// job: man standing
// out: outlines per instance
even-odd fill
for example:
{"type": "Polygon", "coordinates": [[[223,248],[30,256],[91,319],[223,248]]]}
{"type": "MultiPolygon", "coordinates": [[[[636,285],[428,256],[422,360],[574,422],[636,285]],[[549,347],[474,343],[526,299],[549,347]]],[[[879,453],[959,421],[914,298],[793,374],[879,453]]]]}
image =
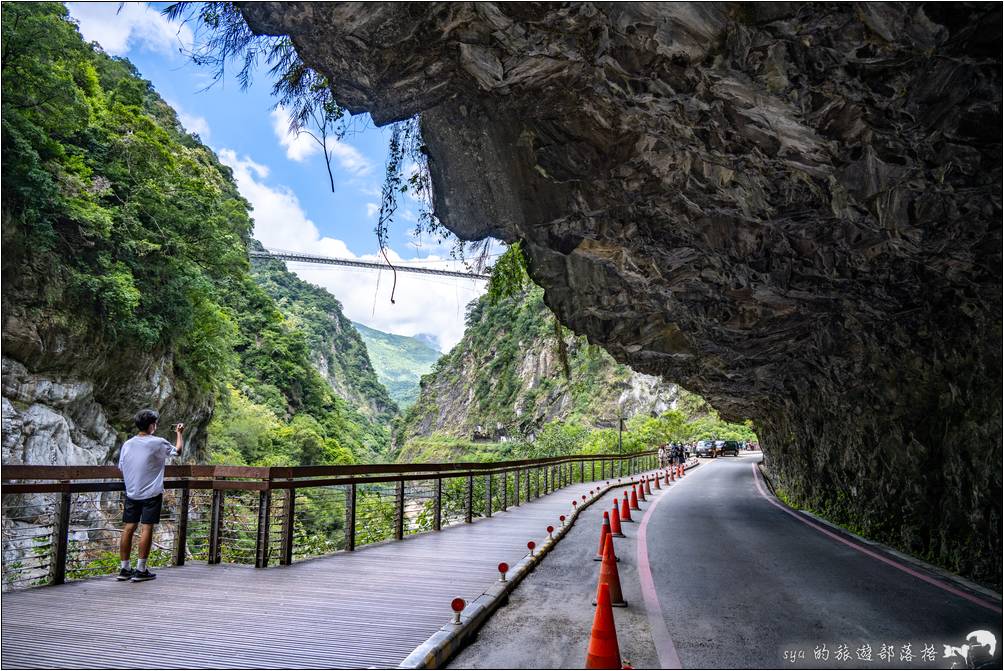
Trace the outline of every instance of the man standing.
{"type": "Polygon", "coordinates": [[[125,486],[125,496],[123,518],[123,529],[120,544],[120,571],[117,580],[139,582],[155,579],[157,575],[148,571],[147,562],[152,543],[153,528],[160,520],[163,497],[163,481],[166,461],[170,457],[182,453],[184,424],[175,425],[176,440],[173,446],[165,439],[155,436],[159,415],[154,410],[146,409],[136,414],[135,421],[139,433],[124,443],[120,453],[119,465],[125,486]],[[135,570],[130,568],[130,557],[133,537],[137,524],[141,524],[139,547],[139,559],[135,570]]]}

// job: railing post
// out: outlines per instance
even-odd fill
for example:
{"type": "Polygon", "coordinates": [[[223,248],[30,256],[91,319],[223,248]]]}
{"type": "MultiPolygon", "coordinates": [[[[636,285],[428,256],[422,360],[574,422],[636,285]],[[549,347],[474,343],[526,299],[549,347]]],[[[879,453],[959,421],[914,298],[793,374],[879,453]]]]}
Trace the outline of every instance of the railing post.
{"type": "Polygon", "coordinates": [[[223,512],[224,500],[224,492],[220,489],[213,489],[211,505],[211,510],[207,564],[220,564],[222,555],[221,548],[221,536],[223,512]]]}
{"type": "Polygon", "coordinates": [[[474,490],[473,475],[468,475],[466,485],[465,522],[470,524],[473,520],[473,492],[474,490]]]}
{"type": "Polygon", "coordinates": [[[53,529],[53,556],[50,571],[52,584],[63,584],[65,580],[68,546],[68,539],[70,518],[71,494],[67,491],[61,493],[59,507],[53,529]]]}
{"type": "Polygon", "coordinates": [[[279,560],[281,565],[291,565],[293,560],[295,528],[295,489],[291,487],[285,490],[285,498],[283,516],[282,541],[282,547],[279,560]]]}
{"type": "Polygon", "coordinates": [[[486,500],[485,511],[486,517],[491,517],[493,511],[492,492],[493,476],[491,472],[485,475],[485,484],[486,500]]]}
{"type": "Polygon", "coordinates": [[[271,489],[265,489],[260,492],[259,499],[258,524],[256,539],[255,564],[255,568],[267,568],[269,561],[269,550],[271,515],[271,489]]]}
{"type": "Polygon", "coordinates": [[[535,471],[535,487],[534,498],[540,498],[541,492],[541,481],[543,477],[542,471],[542,467],[538,467],[534,469],[535,471]]]}
{"type": "Polygon", "coordinates": [[[579,465],[579,477],[580,483],[585,483],[585,462],[580,460],[579,465]]]}
{"type": "Polygon", "coordinates": [[[590,460],[591,464],[591,481],[595,481],[596,479],[596,462],[595,458],[590,460]]]}
{"type": "Polygon", "coordinates": [[[435,482],[434,499],[433,528],[436,531],[440,531],[442,527],[442,477],[437,477],[435,482]]]}
{"type": "Polygon", "coordinates": [[[182,566],[185,564],[187,549],[187,527],[189,514],[190,498],[190,491],[186,478],[179,494],[177,522],[175,533],[174,554],[174,566],[182,566]]]}
{"type": "Polygon", "coordinates": [[[508,471],[503,470],[502,474],[502,493],[501,510],[506,512],[508,505],[508,471]]]}
{"type": "Polygon", "coordinates": [[[356,528],[357,506],[357,487],[356,483],[351,483],[346,496],[346,524],[345,528],[346,546],[346,551],[354,551],[356,547],[356,528]]]}
{"type": "Polygon", "coordinates": [[[521,484],[520,479],[520,471],[517,467],[514,472],[514,496],[513,505],[517,508],[520,504],[520,488],[521,484]]]}
{"type": "Polygon", "coordinates": [[[405,492],[405,481],[402,479],[397,481],[395,503],[395,540],[402,540],[404,535],[404,514],[405,492]]]}

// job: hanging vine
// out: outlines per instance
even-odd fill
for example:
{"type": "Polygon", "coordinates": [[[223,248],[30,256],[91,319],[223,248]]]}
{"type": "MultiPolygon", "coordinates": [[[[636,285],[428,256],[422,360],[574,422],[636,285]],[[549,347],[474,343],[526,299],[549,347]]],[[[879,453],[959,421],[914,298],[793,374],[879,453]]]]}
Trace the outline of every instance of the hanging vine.
{"type": "Polygon", "coordinates": [[[250,87],[259,64],[264,62],[273,81],[271,92],[276,101],[272,109],[282,109],[290,115],[289,133],[293,135],[305,134],[318,144],[322,150],[331,191],[336,190],[332,166],[334,141],[343,139],[348,130],[345,110],[335,100],[331,85],[327,78],[306,65],[299,56],[291,40],[285,36],[256,35],[233,2],[177,2],[167,6],[163,12],[169,19],[194,24],[195,45],[187,54],[195,64],[212,69],[213,80],[210,86],[224,79],[229,65],[238,66],[236,77],[242,89],[250,87]]]}
{"type": "MultiPolygon", "coordinates": [[[[255,35],[234,2],[176,2],[162,10],[169,19],[195,24],[196,46],[187,54],[195,63],[212,69],[214,83],[223,79],[229,67],[238,67],[236,77],[243,89],[250,86],[259,64],[265,64],[273,81],[272,92],[277,101],[273,107],[289,113],[289,132],[295,135],[306,134],[321,147],[325,161],[329,187],[334,191],[335,181],[332,169],[333,141],[342,140],[349,129],[347,112],[337,103],[329,80],[305,64],[287,36],[255,35]]],[[[468,242],[459,239],[434,215],[433,192],[428,150],[421,137],[419,116],[396,123],[392,126],[378,218],[375,232],[380,253],[394,274],[391,302],[395,301],[397,276],[387,252],[399,198],[408,193],[420,204],[416,224],[412,232],[415,237],[431,236],[439,245],[452,240],[450,256],[462,262],[469,271],[480,274],[487,271],[493,239],[468,242]]],[[[515,272],[511,263],[498,261],[491,270],[492,274],[515,272]]],[[[517,278],[500,276],[495,285],[515,282],[517,278]]]]}

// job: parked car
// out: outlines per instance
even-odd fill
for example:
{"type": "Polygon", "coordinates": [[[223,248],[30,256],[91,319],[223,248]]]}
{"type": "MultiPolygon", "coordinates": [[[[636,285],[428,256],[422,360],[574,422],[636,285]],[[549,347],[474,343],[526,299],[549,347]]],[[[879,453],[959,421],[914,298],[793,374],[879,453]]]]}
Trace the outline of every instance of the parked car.
{"type": "Polygon", "coordinates": [[[694,451],[696,456],[701,457],[715,457],[715,449],[713,441],[707,440],[700,440],[696,445],[694,451]]]}
{"type": "Polygon", "coordinates": [[[723,455],[728,454],[738,457],[741,447],[739,441],[727,440],[722,443],[719,453],[723,455]]]}

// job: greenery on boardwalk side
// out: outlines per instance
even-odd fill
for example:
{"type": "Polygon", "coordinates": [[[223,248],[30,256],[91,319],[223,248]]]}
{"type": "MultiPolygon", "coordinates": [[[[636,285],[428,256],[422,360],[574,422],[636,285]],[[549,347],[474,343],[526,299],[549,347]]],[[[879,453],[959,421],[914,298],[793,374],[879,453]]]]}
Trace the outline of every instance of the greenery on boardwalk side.
{"type": "MultiPolygon", "coordinates": [[[[389,436],[383,423],[395,412],[394,404],[374,375],[363,344],[332,295],[298,280],[279,263],[268,262],[252,271],[247,252],[253,242],[250,207],[238,191],[231,172],[197,136],[187,133],[172,110],[126,59],[111,57],[84,41],[62,5],[54,3],[4,3],[2,30],[2,179],[4,347],[9,354],[6,325],[15,320],[45,337],[51,333],[73,343],[56,370],[95,380],[97,388],[114,388],[123,405],[151,403],[115,382],[132,380],[122,371],[166,360],[166,384],[181,407],[214,408],[206,453],[193,455],[217,463],[268,465],[332,464],[381,461],[389,436]],[[317,371],[321,360],[332,374],[330,380],[317,371]]],[[[300,507],[305,539],[337,532],[344,523],[344,508],[318,499],[300,507]]],[[[132,428],[120,418],[114,427],[125,435],[132,428]]]]}
{"type": "MultiPolygon", "coordinates": [[[[222,402],[209,434],[216,462],[230,457],[237,463],[325,463],[377,458],[388,438],[384,429],[349,406],[313,366],[312,354],[331,330],[325,318],[341,311],[333,296],[299,282],[279,264],[252,275],[247,256],[252,226],[248,203],[239,195],[230,170],[197,137],[184,131],[175,113],[125,59],[111,57],[83,41],[62,4],[4,3],[3,8],[3,295],[5,312],[39,328],[69,332],[81,352],[80,367],[108,360],[109,371],[160,352],[171,357],[174,392],[222,402]]],[[[361,341],[344,332],[337,344],[347,385],[390,415],[394,406],[373,375],[361,341]]]]}

